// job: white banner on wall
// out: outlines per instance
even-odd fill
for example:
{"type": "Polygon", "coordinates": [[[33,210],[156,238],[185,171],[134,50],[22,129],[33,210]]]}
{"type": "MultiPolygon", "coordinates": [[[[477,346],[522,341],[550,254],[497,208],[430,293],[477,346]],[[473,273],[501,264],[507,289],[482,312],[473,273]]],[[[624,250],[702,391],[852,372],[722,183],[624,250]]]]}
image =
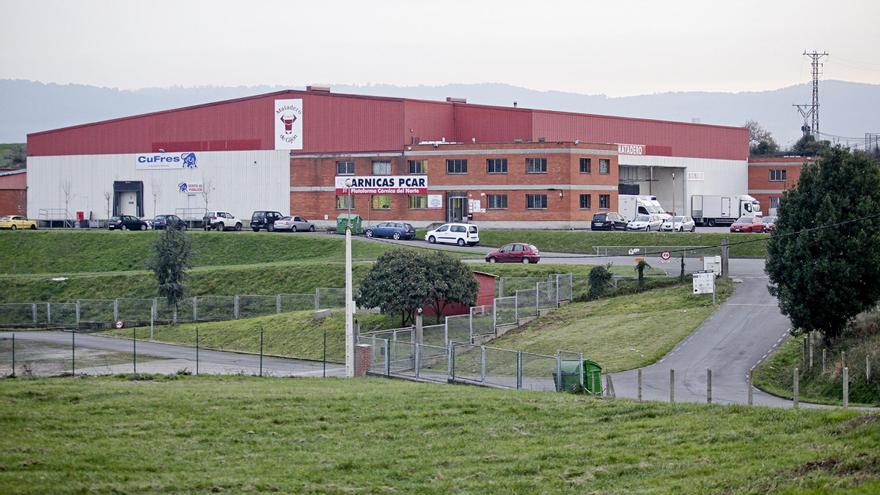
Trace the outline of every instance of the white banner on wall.
{"type": "Polygon", "coordinates": [[[157,170],[180,169],[194,169],[198,168],[198,155],[193,152],[171,152],[169,153],[161,152],[150,154],[141,154],[135,155],[135,170],[157,170]]]}
{"type": "Polygon", "coordinates": [[[428,186],[428,177],[424,175],[407,175],[403,176],[335,176],[335,188],[336,194],[389,194],[427,194],[428,186]],[[351,184],[350,189],[347,184],[351,184]]]}
{"type": "Polygon", "coordinates": [[[275,100],[275,106],[273,115],[275,135],[275,150],[303,150],[302,124],[303,120],[303,110],[302,99],[287,99],[285,100],[275,100]]]}
{"type": "Polygon", "coordinates": [[[427,200],[427,205],[428,209],[443,209],[443,195],[435,195],[431,194],[433,195],[428,195],[427,200]]]}

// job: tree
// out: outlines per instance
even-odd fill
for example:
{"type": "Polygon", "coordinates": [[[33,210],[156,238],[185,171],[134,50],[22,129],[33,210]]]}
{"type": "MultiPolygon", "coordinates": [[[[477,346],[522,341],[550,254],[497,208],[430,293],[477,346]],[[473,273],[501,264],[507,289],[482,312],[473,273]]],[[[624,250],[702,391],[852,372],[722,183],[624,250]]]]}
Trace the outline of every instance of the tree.
{"type": "Polygon", "coordinates": [[[477,283],[471,271],[460,261],[440,252],[431,252],[423,253],[410,250],[396,249],[387,252],[378,259],[362,284],[357,301],[359,306],[379,307],[383,314],[400,314],[402,326],[412,321],[416,310],[429,304],[434,308],[437,315],[441,317],[447,304],[455,302],[470,305],[476,301],[477,283]]]}
{"type": "Polygon", "coordinates": [[[65,207],[65,224],[67,224],[70,220],[69,204],[74,195],[72,183],[70,179],[65,179],[60,185],[61,190],[64,203],[65,207]]]}
{"type": "Polygon", "coordinates": [[[767,155],[779,152],[779,147],[775,140],[770,132],[762,127],[757,121],[749,120],[743,125],[749,129],[749,146],[751,155],[767,155]]]}
{"type": "Polygon", "coordinates": [[[826,140],[820,141],[816,141],[815,137],[811,134],[804,134],[793,146],[791,150],[792,154],[803,156],[816,156],[821,154],[822,152],[830,150],[831,146],[830,142],[826,140]]]}
{"type": "Polygon", "coordinates": [[[470,307],[475,304],[478,285],[471,270],[458,260],[439,250],[425,255],[425,264],[427,271],[427,278],[429,282],[428,299],[426,303],[432,305],[438,324],[445,315],[445,311],[448,304],[462,304],[470,307]]]}
{"type": "Polygon", "coordinates": [[[589,273],[588,277],[589,281],[588,300],[594,300],[603,296],[607,291],[611,284],[612,276],[610,269],[611,265],[610,264],[606,266],[595,266],[589,273]]]}
{"type": "Polygon", "coordinates": [[[880,241],[880,164],[863,153],[854,154],[838,146],[825,151],[818,162],[804,164],[797,187],[784,192],[774,232],[769,240],[766,270],[770,279],[770,292],[778,298],[781,311],[790,318],[794,333],[819,331],[832,340],[841,336],[855,316],[877,304],[880,299],[880,250],[876,249],[880,241]]]}
{"type": "Polygon", "coordinates": [[[163,232],[154,244],[154,253],[148,264],[149,268],[155,273],[158,283],[158,293],[160,297],[164,297],[170,306],[177,307],[178,303],[184,296],[186,271],[191,265],[191,256],[192,252],[190,239],[179,229],[169,225],[163,232]]]}

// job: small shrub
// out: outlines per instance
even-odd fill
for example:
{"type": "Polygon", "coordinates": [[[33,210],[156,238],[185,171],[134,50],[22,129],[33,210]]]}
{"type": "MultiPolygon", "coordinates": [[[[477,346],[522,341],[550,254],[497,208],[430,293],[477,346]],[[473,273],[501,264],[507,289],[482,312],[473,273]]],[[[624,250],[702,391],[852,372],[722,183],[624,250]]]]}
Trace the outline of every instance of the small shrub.
{"type": "Polygon", "coordinates": [[[606,294],[611,284],[612,276],[610,265],[604,266],[597,266],[592,269],[589,274],[589,290],[587,296],[587,300],[594,300],[599,298],[606,294]]]}

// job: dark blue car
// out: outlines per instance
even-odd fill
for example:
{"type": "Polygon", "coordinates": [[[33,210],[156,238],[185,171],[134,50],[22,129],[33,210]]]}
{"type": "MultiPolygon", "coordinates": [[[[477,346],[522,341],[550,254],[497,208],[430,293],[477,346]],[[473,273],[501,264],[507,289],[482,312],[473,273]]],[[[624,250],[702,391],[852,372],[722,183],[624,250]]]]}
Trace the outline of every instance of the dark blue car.
{"type": "Polygon", "coordinates": [[[375,237],[392,238],[396,240],[403,239],[409,240],[415,238],[416,233],[414,228],[410,223],[394,222],[383,222],[376,225],[365,229],[365,235],[368,237],[375,237]]]}

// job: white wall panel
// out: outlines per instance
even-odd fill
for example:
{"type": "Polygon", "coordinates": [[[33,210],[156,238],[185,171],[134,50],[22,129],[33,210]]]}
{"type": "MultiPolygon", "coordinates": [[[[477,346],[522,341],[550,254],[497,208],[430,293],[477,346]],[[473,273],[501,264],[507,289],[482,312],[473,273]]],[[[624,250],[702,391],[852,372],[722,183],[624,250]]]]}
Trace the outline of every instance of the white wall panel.
{"type": "Polygon", "coordinates": [[[28,217],[37,218],[40,209],[64,209],[63,183],[70,181],[71,196],[68,209],[72,218],[78,210],[85,212],[86,217],[106,218],[105,191],[112,194],[114,181],[142,181],[144,216],[151,217],[156,214],[173,213],[179,208],[206,207],[202,194],[188,195],[179,191],[178,185],[183,182],[212,185],[213,189],[208,196],[208,208],[228,211],[241,218],[249,219],[253,210],[270,209],[286,213],[290,211],[290,171],[289,152],[270,150],[245,151],[197,152],[197,168],[175,168],[148,170],[136,169],[138,154],[28,157],[28,203],[28,217]],[[153,205],[153,191],[158,191],[155,211],[153,205]]]}

